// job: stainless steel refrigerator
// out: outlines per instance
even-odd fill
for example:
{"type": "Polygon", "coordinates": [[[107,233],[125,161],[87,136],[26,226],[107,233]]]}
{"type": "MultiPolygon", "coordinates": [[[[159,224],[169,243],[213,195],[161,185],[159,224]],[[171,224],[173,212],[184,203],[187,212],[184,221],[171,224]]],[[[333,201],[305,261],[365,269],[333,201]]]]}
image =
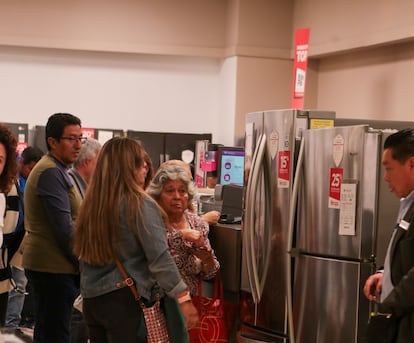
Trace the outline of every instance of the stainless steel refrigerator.
{"type": "Polygon", "coordinates": [[[292,200],[293,181],[298,149],[303,132],[309,128],[333,126],[334,112],[324,111],[307,111],[288,109],[249,113],[246,117],[245,152],[245,187],[242,229],[242,263],[240,315],[241,323],[239,334],[239,342],[286,342],[288,336],[287,303],[287,263],[290,258],[287,253],[289,210],[292,200]]]}
{"type": "Polygon", "coordinates": [[[399,205],[398,199],[390,193],[383,177],[383,168],[381,164],[383,141],[391,132],[371,129],[364,125],[357,125],[303,131],[304,147],[298,159],[297,190],[298,198],[295,217],[295,225],[291,222],[288,250],[293,258],[293,295],[288,302],[288,313],[291,308],[293,313],[290,317],[290,342],[316,343],[341,342],[345,343],[364,342],[365,331],[372,305],[366,299],[363,294],[363,286],[367,278],[384,260],[387,245],[395,223],[399,205]]]}

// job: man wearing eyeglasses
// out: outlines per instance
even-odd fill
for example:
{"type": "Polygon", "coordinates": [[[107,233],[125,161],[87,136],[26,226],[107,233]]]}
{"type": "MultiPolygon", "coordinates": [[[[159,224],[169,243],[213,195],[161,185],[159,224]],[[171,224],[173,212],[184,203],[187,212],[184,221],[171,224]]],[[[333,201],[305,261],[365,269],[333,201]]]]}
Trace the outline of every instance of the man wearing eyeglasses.
{"type": "Polygon", "coordinates": [[[41,343],[71,343],[70,327],[72,308],[74,300],[79,293],[79,278],[78,261],[72,252],[72,240],[75,218],[81,201],[68,175],[67,170],[78,158],[84,138],[82,136],[80,119],[73,115],[66,113],[56,113],[49,117],[46,127],[46,142],[48,153],[34,167],[26,183],[24,202],[26,231],[25,246],[23,257],[23,265],[32,287],[35,311],[34,341],[41,343]]]}

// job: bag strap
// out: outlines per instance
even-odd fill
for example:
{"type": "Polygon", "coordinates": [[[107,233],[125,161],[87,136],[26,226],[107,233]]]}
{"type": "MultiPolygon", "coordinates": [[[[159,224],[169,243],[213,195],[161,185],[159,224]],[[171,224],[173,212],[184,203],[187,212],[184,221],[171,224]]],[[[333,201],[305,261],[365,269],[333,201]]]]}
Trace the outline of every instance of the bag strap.
{"type": "MultiPolygon", "coordinates": [[[[214,286],[214,291],[213,295],[214,299],[219,299],[223,300],[224,298],[224,293],[222,281],[220,271],[218,271],[215,277],[214,286]]],[[[198,296],[201,297],[202,297],[202,286],[203,280],[200,276],[198,279],[198,296]]]]}
{"type": "Polygon", "coordinates": [[[140,300],[140,296],[136,287],[133,279],[129,276],[124,267],[117,257],[114,257],[115,262],[122,275],[124,283],[129,287],[133,295],[135,300],[138,301],[140,300]]]}
{"type": "Polygon", "coordinates": [[[215,277],[214,292],[214,298],[223,300],[224,298],[224,292],[223,287],[220,270],[219,270],[216,275],[215,277]]]}

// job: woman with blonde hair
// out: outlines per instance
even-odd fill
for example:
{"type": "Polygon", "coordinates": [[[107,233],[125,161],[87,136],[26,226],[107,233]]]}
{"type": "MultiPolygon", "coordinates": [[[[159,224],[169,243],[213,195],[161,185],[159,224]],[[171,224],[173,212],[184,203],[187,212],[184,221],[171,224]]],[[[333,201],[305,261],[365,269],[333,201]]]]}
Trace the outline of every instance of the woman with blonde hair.
{"type": "MultiPolygon", "coordinates": [[[[145,152],[141,145],[133,139],[116,137],[105,143],[99,155],[95,169],[78,216],[74,241],[74,250],[80,261],[81,273],[81,293],[83,297],[83,312],[90,331],[90,343],[101,342],[146,342],[146,333],[142,311],[126,284],[114,261],[117,257],[132,279],[143,301],[147,306],[151,306],[159,296],[176,297],[186,321],[187,328],[193,328],[198,323],[198,314],[191,301],[186,285],[182,280],[175,264],[169,252],[166,240],[164,223],[159,207],[142,189],[143,179],[142,168],[146,168],[144,161],[145,152]]],[[[187,336],[181,342],[186,342],[187,336]]]]}

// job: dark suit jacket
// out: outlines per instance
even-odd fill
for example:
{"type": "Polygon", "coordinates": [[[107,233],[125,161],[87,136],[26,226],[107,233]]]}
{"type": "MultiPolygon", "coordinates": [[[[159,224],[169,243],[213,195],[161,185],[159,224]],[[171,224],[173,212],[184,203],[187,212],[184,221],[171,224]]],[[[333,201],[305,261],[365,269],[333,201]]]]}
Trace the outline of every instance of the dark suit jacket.
{"type": "Polygon", "coordinates": [[[387,298],[380,304],[380,312],[391,313],[399,318],[399,328],[398,332],[397,343],[403,343],[414,342],[414,200],[404,217],[404,221],[410,224],[407,230],[400,224],[392,242],[390,256],[391,274],[391,278],[394,288],[387,298]]]}

